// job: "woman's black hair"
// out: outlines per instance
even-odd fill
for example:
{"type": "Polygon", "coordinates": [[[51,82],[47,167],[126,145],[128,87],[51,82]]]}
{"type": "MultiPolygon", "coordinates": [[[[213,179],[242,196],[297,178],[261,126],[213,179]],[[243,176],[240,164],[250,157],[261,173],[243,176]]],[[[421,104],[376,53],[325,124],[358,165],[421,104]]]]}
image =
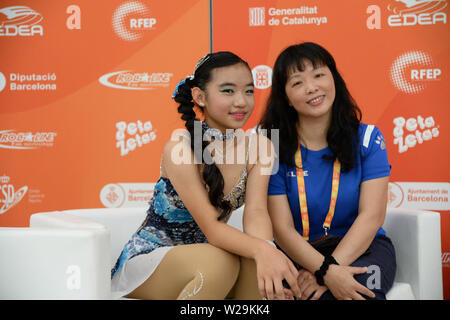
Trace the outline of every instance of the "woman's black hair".
{"type": "Polygon", "coordinates": [[[310,61],[314,68],[318,66],[328,66],[333,76],[336,94],[332,107],[331,123],[327,133],[327,142],[329,147],[334,154],[331,158],[326,156],[324,157],[331,160],[337,157],[341,163],[343,173],[355,167],[355,158],[358,139],[358,131],[361,119],[361,111],[350,94],[344,81],[338,71],[333,57],[326,49],[316,43],[306,42],[290,46],[282,51],[274,64],[272,80],[272,86],[265,111],[260,122],[260,129],[267,129],[269,139],[271,129],[279,129],[279,162],[295,166],[294,156],[300,142],[297,130],[298,115],[296,110],[290,106],[285,91],[287,80],[292,71],[304,71],[304,61],[310,61]]]}
{"type": "MultiPolygon", "coordinates": [[[[196,117],[191,89],[197,87],[206,92],[206,87],[211,79],[213,69],[239,64],[243,64],[250,70],[248,63],[236,55],[230,52],[223,51],[221,52],[211,53],[202,58],[197,65],[193,74],[193,78],[187,77],[184,83],[179,85],[173,100],[179,103],[178,112],[182,114],[181,119],[185,121],[185,125],[191,136],[191,147],[194,152],[199,150],[194,149],[194,130],[195,122],[199,121],[196,117]]],[[[208,146],[209,142],[201,139],[202,143],[201,154],[196,154],[197,158],[201,160],[204,165],[203,173],[202,177],[207,186],[209,199],[212,205],[220,209],[220,214],[217,220],[222,220],[228,216],[232,209],[231,205],[228,200],[224,200],[224,180],[220,171],[214,162],[205,162],[203,158],[205,148],[208,146]]],[[[202,127],[202,136],[204,131],[202,127]]]]}

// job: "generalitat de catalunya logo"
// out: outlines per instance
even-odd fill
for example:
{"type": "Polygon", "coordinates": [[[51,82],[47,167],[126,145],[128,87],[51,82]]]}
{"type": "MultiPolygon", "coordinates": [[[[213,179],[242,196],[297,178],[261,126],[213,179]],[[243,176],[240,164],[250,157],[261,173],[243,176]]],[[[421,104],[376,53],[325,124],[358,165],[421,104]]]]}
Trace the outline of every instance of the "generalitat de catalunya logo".
{"type": "Polygon", "coordinates": [[[401,91],[408,94],[416,94],[424,90],[426,82],[431,81],[440,80],[443,71],[435,65],[430,55],[420,50],[411,50],[397,57],[391,66],[390,71],[390,78],[394,86],[401,91]]]}
{"type": "Polygon", "coordinates": [[[34,10],[26,6],[9,6],[11,7],[0,8],[0,36],[31,36],[38,35],[43,36],[43,26],[39,24],[43,19],[42,15],[34,10]]]}
{"type": "Polygon", "coordinates": [[[148,7],[143,3],[136,1],[129,1],[119,6],[115,11],[112,18],[112,26],[114,31],[119,38],[126,41],[137,41],[141,39],[146,31],[154,29],[157,22],[157,19],[151,16],[148,7]]]}

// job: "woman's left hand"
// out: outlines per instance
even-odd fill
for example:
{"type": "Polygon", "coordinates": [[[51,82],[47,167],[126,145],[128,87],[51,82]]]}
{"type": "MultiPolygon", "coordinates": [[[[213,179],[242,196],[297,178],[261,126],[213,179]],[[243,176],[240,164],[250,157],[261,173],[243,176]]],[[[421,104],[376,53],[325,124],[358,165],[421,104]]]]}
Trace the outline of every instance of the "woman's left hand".
{"type": "Polygon", "coordinates": [[[321,297],[324,292],[329,289],[325,286],[320,286],[317,282],[315,277],[312,273],[305,269],[300,269],[298,279],[298,284],[301,294],[301,299],[306,301],[309,297],[311,301],[312,300],[317,300],[321,297]]]}

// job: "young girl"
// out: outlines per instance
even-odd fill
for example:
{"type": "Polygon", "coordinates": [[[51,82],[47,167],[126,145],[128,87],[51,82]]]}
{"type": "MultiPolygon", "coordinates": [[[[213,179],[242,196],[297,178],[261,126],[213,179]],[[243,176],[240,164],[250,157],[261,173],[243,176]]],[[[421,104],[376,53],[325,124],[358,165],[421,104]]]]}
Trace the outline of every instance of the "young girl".
{"type": "Polygon", "coordinates": [[[361,113],[349,93],[344,81],[337,70],[333,57],[322,47],[314,43],[303,43],[286,48],[278,57],[273,70],[272,89],[261,124],[262,129],[279,129],[279,171],[270,177],[268,207],[274,228],[276,242],[301,269],[298,280],[303,299],[357,299],[370,298],[385,299],[385,295],[393,283],[396,267],[394,247],[382,228],[386,212],[388,179],[390,170],[384,138],[377,127],[360,123],[361,113]]]}
{"type": "Polygon", "coordinates": [[[196,66],[193,74],[179,83],[173,97],[179,105],[178,110],[186,124],[186,130],[177,139],[168,141],[164,149],[161,162],[161,176],[154,188],[154,194],[144,222],[125,246],[112,271],[112,290],[115,295],[141,299],[223,299],[227,297],[241,299],[280,298],[291,297],[293,292],[299,293],[297,282],[298,272],[290,260],[273,245],[272,227],[266,206],[269,175],[262,174],[264,167],[259,158],[249,162],[249,149],[251,154],[257,154],[260,141],[271,142],[264,137],[243,136],[241,128],[249,117],[254,107],[253,79],[248,64],[240,58],[229,52],[218,52],[204,56],[196,66]],[[226,224],[231,212],[244,204],[244,233],[226,224]],[[242,149],[246,155],[243,161],[230,161],[228,154],[238,155],[242,149]],[[197,120],[194,107],[198,107],[204,115],[204,121],[197,120]],[[292,286],[292,291],[283,289],[283,278],[292,286]]]}

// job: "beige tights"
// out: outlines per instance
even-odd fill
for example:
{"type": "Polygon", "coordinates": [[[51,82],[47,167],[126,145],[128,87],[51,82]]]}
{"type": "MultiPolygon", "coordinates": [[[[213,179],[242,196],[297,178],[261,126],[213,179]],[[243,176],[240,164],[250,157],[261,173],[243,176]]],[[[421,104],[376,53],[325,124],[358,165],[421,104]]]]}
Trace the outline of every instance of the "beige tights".
{"type": "Polygon", "coordinates": [[[154,272],[146,281],[127,296],[131,298],[157,300],[170,300],[177,299],[198,300],[231,298],[238,299],[261,299],[257,285],[256,266],[253,260],[236,256],[226,251],[208,244],[179,245],[170,250],[165,256],[154,272]]]}

